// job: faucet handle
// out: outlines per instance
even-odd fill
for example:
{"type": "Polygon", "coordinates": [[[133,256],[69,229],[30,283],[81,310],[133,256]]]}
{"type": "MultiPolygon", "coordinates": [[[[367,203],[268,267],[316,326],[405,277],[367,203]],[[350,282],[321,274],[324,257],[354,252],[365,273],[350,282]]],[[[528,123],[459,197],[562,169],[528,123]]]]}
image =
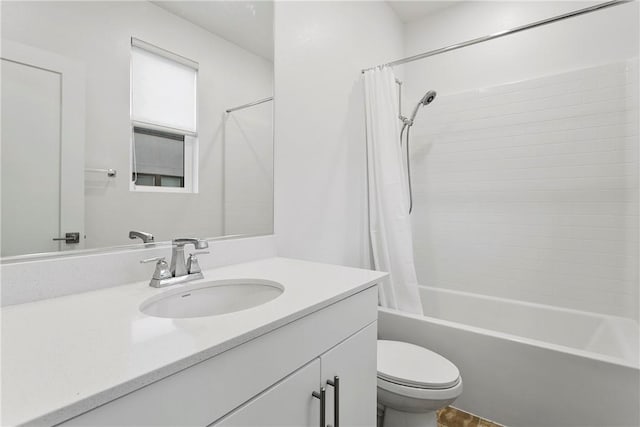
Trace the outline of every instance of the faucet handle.
{"type": "Polygon", "coordinates": [[[163,257],[157,257],[141,260],[140,263],[147,263],[156,261],[156,267],[154,273],[152,277],[152,281],[157,280],[171,278],[172,274],[166,261],[166,258],[162,256],[163,257]]]}
{"type": "Polygon", "coordinates": [[[210,254],[210,251],[196,251],[188,255],[193,256],[203,254],[210,254]]]}
{"type": "Polygon", "coordinates": [[[186,266],[188,274],[201,273],[201,269],[197,258],[196,255],[203,254],[208,254],[211,252],[207,251],[197,251],[195,252],[190,254],[187,261],[187,266],[186,266]]]}
{"type": "Polygon", "coordinates": [[[158,256],[160,257],[155,257],[147,259],[141,260],[140,263],[148,263],[156,261],[160,262],[161,261],[166,261],[166,257],[162,256],[158,256]]]}

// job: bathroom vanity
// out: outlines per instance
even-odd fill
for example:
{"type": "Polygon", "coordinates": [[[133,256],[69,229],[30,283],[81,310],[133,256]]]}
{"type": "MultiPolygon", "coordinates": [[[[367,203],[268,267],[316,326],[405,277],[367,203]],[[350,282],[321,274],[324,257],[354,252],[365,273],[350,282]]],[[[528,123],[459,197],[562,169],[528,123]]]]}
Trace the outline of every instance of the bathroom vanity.
{"type": "MultiPolygon", "coordinates": [[[[344,425],[375,425],[376,389],[377,282],[384,277],[384,273],[278,258],[272,258],[203,272],[206,281],[218,280],[257,279],[279,283],[284,290],[277,298],[252,308],[221,315],[189,318],[165,318],[146,315],[139,310],[144,302],[172,289],[156,289],[143,282],[3,308],[2,425],[56,425],[73,426],[122,425],[273,426],[282,425],[315,426],[335,423],[335,418],[344,425]]],[[[198,282],[178,286],[188,293],[198,282]]]]}

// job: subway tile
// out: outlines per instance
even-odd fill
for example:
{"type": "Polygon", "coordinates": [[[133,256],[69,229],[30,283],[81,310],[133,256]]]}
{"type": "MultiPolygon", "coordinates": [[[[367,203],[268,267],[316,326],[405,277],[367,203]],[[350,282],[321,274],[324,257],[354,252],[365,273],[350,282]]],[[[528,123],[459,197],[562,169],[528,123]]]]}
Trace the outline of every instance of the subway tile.
{"type": "Polygon", "coordinates": [[[412,130],[412,157],[415,209],[412,219],[417,267],[421,283],[489,294],[637,318],[639,238],[638,184],[638,64],[636,60],[585,69],[451,95],[444,95],[424,113],[424,118],[412,130]]]}

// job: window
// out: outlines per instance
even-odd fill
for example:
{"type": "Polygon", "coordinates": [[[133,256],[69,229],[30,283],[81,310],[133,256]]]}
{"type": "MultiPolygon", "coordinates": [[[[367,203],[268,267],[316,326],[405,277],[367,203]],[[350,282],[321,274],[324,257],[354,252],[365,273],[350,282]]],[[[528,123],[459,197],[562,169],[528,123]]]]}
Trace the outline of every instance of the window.
{"type": "Polygon", "coordinates": [[[132,190],[197,192],[197,82],[198,64],[190,60],[132,37],[131,70],[131,101],[132,155],[131,186],[132,190]]]}
{"type": "Polygon", "coordinates": [[[134,145],[134,152],[133,159],[135,163],[132,179],[136,185],[184,188],[184,148],[185,136],[181,134],[171,133],[134,126],[133,131],[134,145]]]}

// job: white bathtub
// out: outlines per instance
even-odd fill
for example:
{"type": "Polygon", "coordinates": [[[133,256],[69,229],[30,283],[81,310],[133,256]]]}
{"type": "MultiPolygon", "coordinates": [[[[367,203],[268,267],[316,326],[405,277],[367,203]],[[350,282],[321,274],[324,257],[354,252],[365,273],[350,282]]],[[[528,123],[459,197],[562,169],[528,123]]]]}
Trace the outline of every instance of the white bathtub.
{"type": "Polygon", "coordinates": [[[465,387],[463,394],[453,406],[506,425],[515,427],[616,426],[640,426],[639,323],[628,319],[517,301],[421,286],[420,291],[426,316],[415,316],[383,308],[379,308],[379,337],[383,339],[398,339],[425,346],[447,357],[460,368],[465,387]]]}

